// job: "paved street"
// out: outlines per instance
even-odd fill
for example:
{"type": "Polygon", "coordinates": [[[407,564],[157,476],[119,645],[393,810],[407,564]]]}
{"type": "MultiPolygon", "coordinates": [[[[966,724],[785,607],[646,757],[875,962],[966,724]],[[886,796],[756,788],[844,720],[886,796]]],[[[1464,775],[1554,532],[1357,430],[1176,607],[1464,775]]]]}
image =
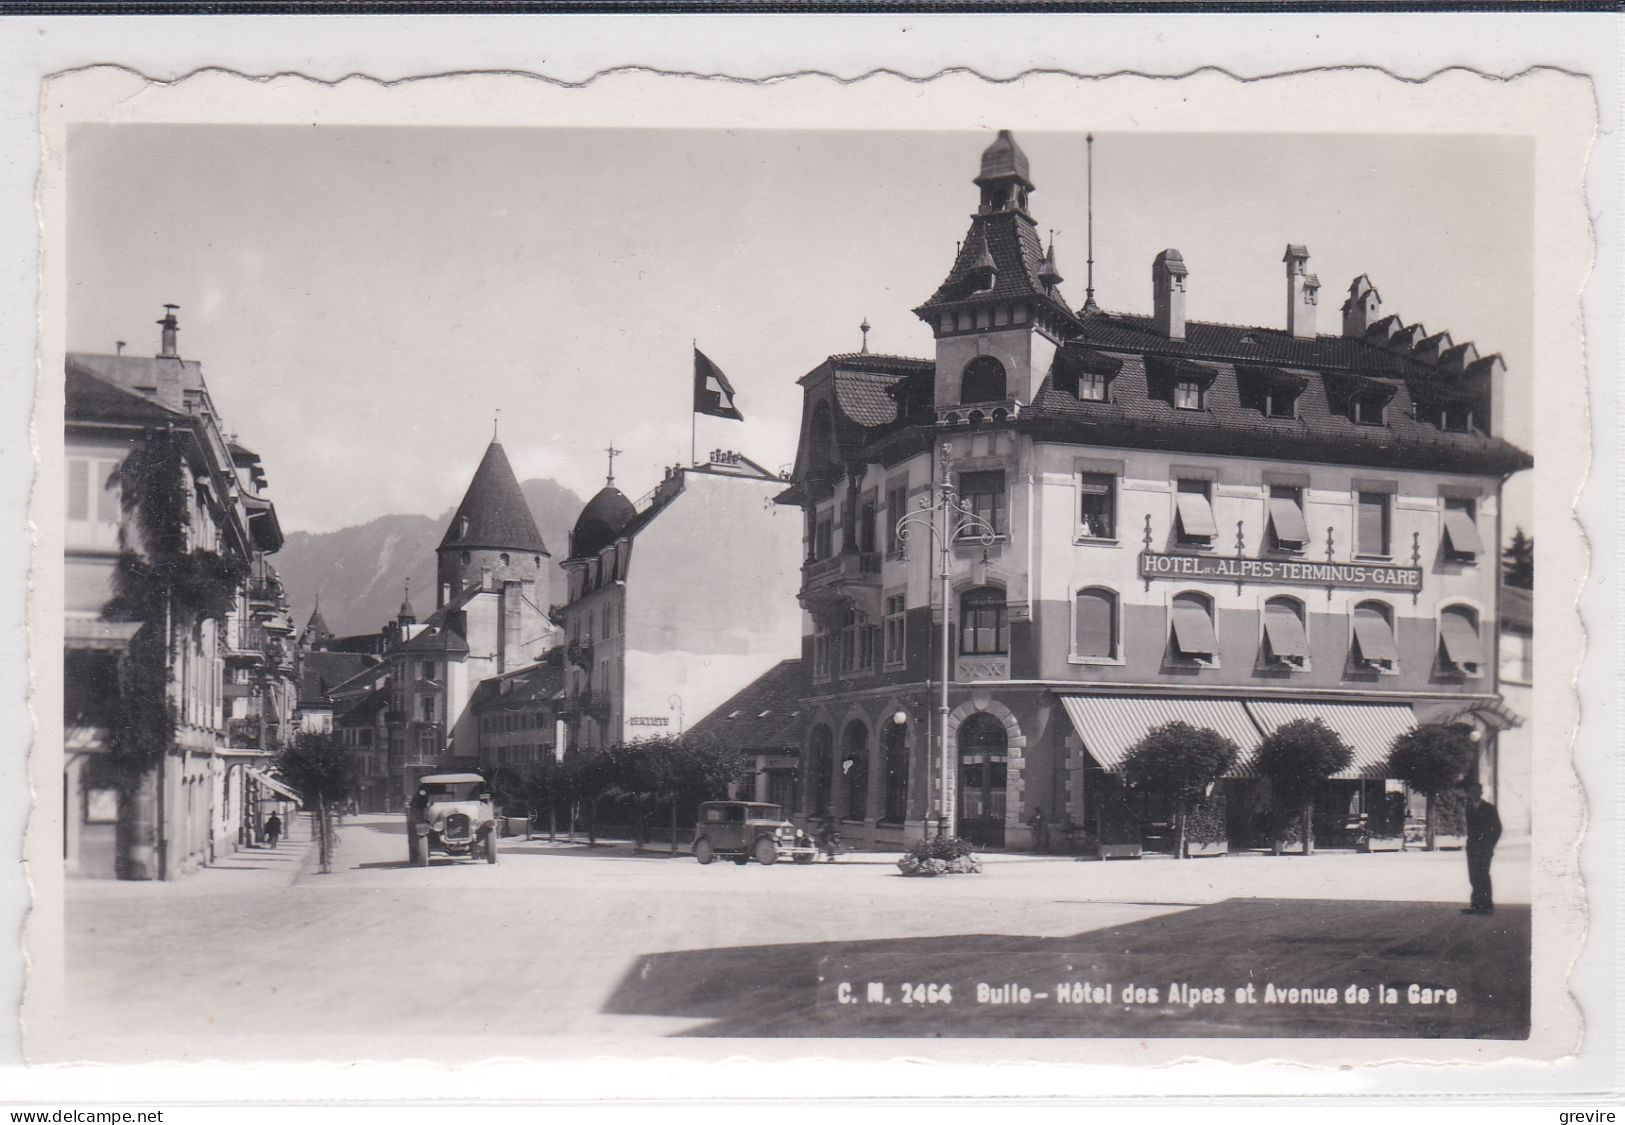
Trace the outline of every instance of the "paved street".
{"type": "Polygon", "coordinates": [[[281,850],[245,852],[173,885],[75,881],[67,893],[68,971],[76,1056],[99,1059],[545,1055],[547,1037],[763,1036],[940,1035],[1083,1036],[1293,1035],[1520,1037],[1527,1030],[1529,925],[1526,845],[1512,844],[1497,859],[1498,914],[1464,918],[1465,864],[1460,853],[1081,862],[1061,857],[989,856],[983,875],[904,880],[884,855],[848,856],[830,866],[699,864],[689,859],[509,839],[498,866],[438,859],[428,870],[410,868],[400,818],[363,816],[345,823],[335,873],[317,874],[304,824],[281,850]],[[1169,997],[1170,984],[1192,984],[1197,998],[1169,997]],[[1346,1003],[1346,986],[1368,989],[1367,1002],[1346,1003]],[[1441,990],[1432,1004],[1412,984],[1441,990]],[[1125,998],[1125,985],[1159,991],[1125,998]],[[937,984],[917,998],[904,986],[937,984]],[[1254,1003],[1234,1001],[1251,984],[1254,1003]]]}

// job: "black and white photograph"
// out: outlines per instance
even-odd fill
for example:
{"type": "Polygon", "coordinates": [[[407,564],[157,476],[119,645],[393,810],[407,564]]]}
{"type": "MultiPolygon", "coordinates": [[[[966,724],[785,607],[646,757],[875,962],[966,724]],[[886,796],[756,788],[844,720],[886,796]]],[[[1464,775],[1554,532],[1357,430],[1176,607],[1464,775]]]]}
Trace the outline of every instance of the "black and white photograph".
{"type": "MultiPolygon", "coordinates": [[[[1579,483],[1584,372],[1540,334],[1541,287],[1575,275],[1543,227],[1538,139],[1515,130],[1343,129],[1236,116],[1198,127],[1089,101],[1040,113],[1011,91],[976,109],[969,80],[933,117],[590,120],[173,119],[65,121],[56,155],[60,348],[40,380],[59,389],[58,491],[34,518],[58,524],[60,655],[35,652],[36,675],[61,683],[60,746],[37,745],[34,848],[58,867],[54,1004],[35,1041],[42,1062],[471,1059],[666,1050],[774,1051],[776,1042],[981,1041],[989,1054],[1019,1059],[1032,1043],[1248,1044],[1265,1057],[1551,1057],[1573,917],[1571,733],[1576,535],[1559,510],[1579,483]]],[[[1378,75],[1322,95],[1360,97],[1378,75]]]]}

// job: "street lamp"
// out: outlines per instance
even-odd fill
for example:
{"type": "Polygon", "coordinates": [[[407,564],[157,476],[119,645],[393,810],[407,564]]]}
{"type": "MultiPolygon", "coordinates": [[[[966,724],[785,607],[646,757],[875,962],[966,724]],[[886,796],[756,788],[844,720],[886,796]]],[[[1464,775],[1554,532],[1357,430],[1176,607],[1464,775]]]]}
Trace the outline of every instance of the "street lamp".
{"type": "Polygon", "coordinates": [[[923,529],[935,540],[938,550],[942,614],[942,649],[936,755],[938,766],[936,815],[939,835],[953,832],[955,828],[957,795],[952,784],[947,734],[952,663],[951,584],[951,550],[955,542],[980,542],[985,548],[996,541],[998,530],[972,511],[968,503],[962,501],[949,479],[950,445],[944,441],[939,450],[940,478],[934,496],[921,496],[917,510],[901,517],[895,525],[896,537],[906,559],[906,544],[914,532],[923,529]]]}

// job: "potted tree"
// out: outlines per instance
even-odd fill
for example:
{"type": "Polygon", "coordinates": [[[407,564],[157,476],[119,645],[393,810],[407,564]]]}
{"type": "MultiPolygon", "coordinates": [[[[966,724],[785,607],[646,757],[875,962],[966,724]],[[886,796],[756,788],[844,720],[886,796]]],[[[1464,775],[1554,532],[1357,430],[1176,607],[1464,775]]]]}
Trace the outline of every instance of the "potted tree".
{"type": "Polygon", "coordinates": [[[1184,853],[1185,857],[1223,855],[1228,853],[1227,810],[1224,795],[1215,794],[1198,801],[1191,809],[1186,818],[1184,853]]]}
{"type": "Polygon", "coordinates": [[[1184,858],[1188,817],[1193,809],[1207,796],[1218,779],[1233,766],[1239,754],[1236,744],[1212,729],[1194,727],[1177,720],[1153,729],[1127,752],[1123,761],[1123,774],[1130,784],[1166,799],[1175,812],[1174,858],[1184,858]]]}
{"type": "Polygon", "coordinates": [[[1426,796],[1426,850],[1437,850],[1437,809],[1440,795],[1458,787],[1472,765],[1475,748],[1466,726],[1430,724],[1417,727],[1396,737],[1387,761],[1387,772],[1426,796]]]}
{"type": "MultiPolygon", "coordinates": [[[[1353,751],[1338,733],[1317,718],[1292,720],[1278,727],[1262,741],[1254,762],[1254,768],[1269,781],[1273,801],[1283,813],[1290,808],[1298,824],[1303,855],[1313,854],[1313,809],[1316,794],[1331,776],[1349,765],[1353,758],[1353,751]]],[[[1272,818],[1272,847],[1275,855],[1282,855],[1285,849],[1283,817],[1272,818]]]]}
{"type": "Polygon", "coordinates": [[[1400,851],[1404,845],[1405,795],[1397,793],[1381,793],[1368,812],[1358,848],[1363,852],[1400,851]]]}

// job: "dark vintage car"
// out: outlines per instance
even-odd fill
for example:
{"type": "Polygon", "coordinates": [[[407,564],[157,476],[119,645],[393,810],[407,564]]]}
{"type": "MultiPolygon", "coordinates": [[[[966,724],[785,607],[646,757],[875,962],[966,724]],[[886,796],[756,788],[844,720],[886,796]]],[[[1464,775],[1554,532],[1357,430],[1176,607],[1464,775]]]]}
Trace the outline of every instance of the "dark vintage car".
{"type": "Polygon", "coordinates": [[[742,866],[752,858],[765,866],[787,856],[800,864],[812,863],[818,853],[814,843],[807,835],[785,819],[779,805],[738,801],[713,801],[701,805],[692,850],[695,857],[701,864],[709,864],[718,856],[730,858],[742,866]]]}
{"type": "Polygon", "coordinates": [[[426,776],[421,779],[416,795],[408,804],[407,827],[410,860],[413,866],[427,867],[431,851],[456,857],[482,858],[489,863],[497,863],[498,831],[489,783],[478,773],[451,773],[426,776]]]}

